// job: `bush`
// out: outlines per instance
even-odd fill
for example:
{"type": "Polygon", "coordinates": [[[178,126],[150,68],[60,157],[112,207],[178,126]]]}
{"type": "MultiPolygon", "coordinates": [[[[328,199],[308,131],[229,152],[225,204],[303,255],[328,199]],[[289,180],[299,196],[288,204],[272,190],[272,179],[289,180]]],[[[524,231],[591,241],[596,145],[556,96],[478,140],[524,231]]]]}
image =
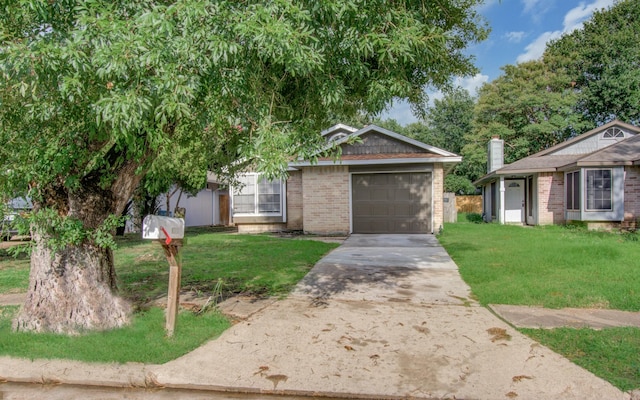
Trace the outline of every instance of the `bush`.
{"type": "Polygon", "coordinates": [[[480,223],[484,222],[484,221],[481,214],[477,213],[468,213],[466,216],[467,220],[472,223],[480,223]]]}

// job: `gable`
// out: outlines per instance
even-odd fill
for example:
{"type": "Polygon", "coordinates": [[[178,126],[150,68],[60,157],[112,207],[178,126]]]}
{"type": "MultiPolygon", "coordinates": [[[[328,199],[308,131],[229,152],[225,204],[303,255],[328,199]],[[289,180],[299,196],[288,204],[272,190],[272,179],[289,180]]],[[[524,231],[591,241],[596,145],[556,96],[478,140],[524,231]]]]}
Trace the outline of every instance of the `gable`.
{"type": "Polygon", "coordinates": [[[434,155],[431,152],[400,140],[382,134],[378,132],[372,131],[360,136],[360,141],[352,144],[342,144],[342,156],[363,155],[370,155],[387,154],[391,155],[408,154],[425,154],[434,155]]]}
{"type": "Polygon", "coordinates": [[[567,155],[586,154],[593,153],[631,137],[635,136],[638,132],[638,128],[632,125],[626,124],[619,121],[615,121],[592,130],[573,139],[569,140],[540,153],[542,155],[567,155]]]}

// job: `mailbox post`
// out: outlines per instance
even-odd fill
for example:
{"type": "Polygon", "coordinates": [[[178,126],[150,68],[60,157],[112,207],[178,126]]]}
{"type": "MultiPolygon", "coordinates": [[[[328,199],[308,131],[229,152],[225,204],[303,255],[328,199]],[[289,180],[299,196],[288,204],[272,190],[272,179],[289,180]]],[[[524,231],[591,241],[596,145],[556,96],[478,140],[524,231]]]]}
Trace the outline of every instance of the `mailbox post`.
{"type": "Polygon", "coordinates": [[[184,219],[152,215],[147,215],[143,221],[143,238],[148,239],[155,240],[162,245],[165,255],[169,264],[169,285],[168,290],[165,328],[169,337],[173,336],[175,329],[179,305],[180,288],[181,278],[181,260],[180,249],[184,244],[184,219]]]}

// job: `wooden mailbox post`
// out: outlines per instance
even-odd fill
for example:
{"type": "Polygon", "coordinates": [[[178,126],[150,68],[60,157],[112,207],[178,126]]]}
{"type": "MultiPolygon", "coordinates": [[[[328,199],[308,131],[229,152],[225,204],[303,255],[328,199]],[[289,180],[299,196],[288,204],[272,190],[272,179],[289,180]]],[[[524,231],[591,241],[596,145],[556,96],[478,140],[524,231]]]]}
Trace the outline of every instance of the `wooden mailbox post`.
{"type": "Polygon", "coordinates": [[[143,225],[143,238],[155,240],[162,245],[165,255],[169,264],[169,285],[168,290],[165,328],[169,337],[173,336],[175,329],[179,306],[179,302],[181,281],[181,258],[180,249],[185,244],[184,233],[184,220],[180,218],[172,218],[161,216],[149,215],[144,218],[143,225]]]}

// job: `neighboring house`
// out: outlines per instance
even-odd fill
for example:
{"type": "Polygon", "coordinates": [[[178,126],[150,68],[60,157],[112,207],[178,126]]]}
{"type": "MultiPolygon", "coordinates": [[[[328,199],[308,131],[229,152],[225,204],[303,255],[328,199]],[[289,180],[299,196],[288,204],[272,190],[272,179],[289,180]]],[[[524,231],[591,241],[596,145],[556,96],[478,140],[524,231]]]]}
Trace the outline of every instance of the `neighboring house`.
{"type": "MultiPolygon", "coordinates": [[[[184,193],[180,196],[176,193],[170,199],[170,209],[168,214],[172,216],[178,199],[179,198],[178,206],[187,210],[184,217],[186,226],[230,225],[230,201],[228,189],[220,184],[218,178],[213,173],[208,173],[206,187],[196,194],[196,196],[190,196],[184,193]]],[[[166,205],[166,196],[160,195],[158,201],[161,208],[161,214],[167,215],[166,205]]]]}
{"type": "Polygon", "coordinates": [[[503,141],[497,138],[490,140],[488,151],[488,174],[473,183],[482,188],[483,200],[483,212],[485,221],[533,225],[558,224],[582,220],[589,228],[636,228],[640,215],[640,128],[616,120],[545,150],[507,165],[503,165],[503,141]]]}
{"type": "Polygon", "coordinates": [[[241,232],[296,230],[318,234],[379,233],[430,233],[439,231],[443,225],[443,192],[444,176],[453,166],[461,161],[460,156],[373,125],[358,129],[339,124],[322,132],[327,141],[342,148],[339,160],[320,158],[315,164],[305,160],[299,160],[289,163],[288,180],[269,181],[254,173],[244,174],[238,177],[243,186],[230,189],[232,221],[241,232]]]}

